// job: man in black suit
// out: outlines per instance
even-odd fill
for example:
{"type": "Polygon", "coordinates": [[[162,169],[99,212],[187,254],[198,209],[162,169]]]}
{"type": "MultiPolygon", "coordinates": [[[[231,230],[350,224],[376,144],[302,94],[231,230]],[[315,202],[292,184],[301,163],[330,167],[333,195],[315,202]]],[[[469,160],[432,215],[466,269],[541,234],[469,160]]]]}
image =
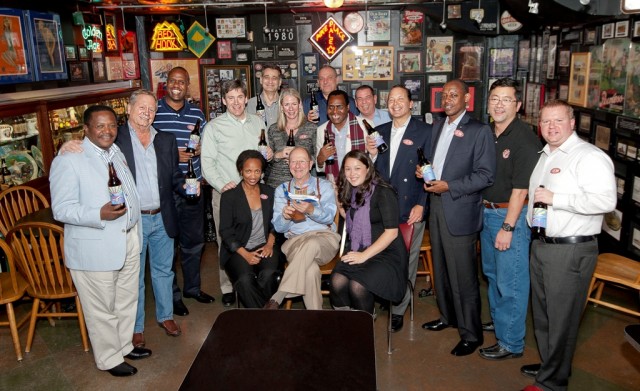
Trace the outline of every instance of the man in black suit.
{"type": "MultiPolygon", "coordinates": [[[[388,109],[392,122],[379,125],[376,129],[388,145],[390,149],[383,154],[378,153],[375,140],[371,137],[367,137],[367,149],[370,155],[375,162],[375,167],[383,178],[391,184],[398,194],[401,222],[414,225],[414,230],[411,247],[409,252],[408,275],[411,283],[415,284],[419,255],[425,228],[425,220],[428,210],[426,206],[427,195],[422,188],[423,181],[415,177],[414,173],[418,160],[417,149],[421,148],[425,151],[430,151],[432,131],[431,125],[411,117],[411,109],[413,105],[410,96],[410,91],[402,85],[395,85],[390,91],[388,97],[388,109]]],[[[393,307],[391,331],[398,332],[403,326],[403,317],[410,300],[411,291],[408,287],[401,303],[393,307]]]]}
{"type": "Polygon", "coordinates": [[[442,96],[442,105],[447,117],[433,125],[432,147],[428,158],[431,162],[437,180],[427,182],[424,187],[431,195],[430,200],[431,212],[429,222],[435,278],[436,298],[441,315],[439,319],[423,324],[424,329],[438,331],[450,326],[458,328],[461,340],[450,353],[457,356],[463,356],[473,353],[483,342],[480,314],[481,308],[476,257],[476,244],[483,222],[482,190],[493,184],[496,166],[494,138],[490,127],[472,118],[465,110],[470,98],[468,87],[463,81],[456,79],[445,84],[442,96]]]}

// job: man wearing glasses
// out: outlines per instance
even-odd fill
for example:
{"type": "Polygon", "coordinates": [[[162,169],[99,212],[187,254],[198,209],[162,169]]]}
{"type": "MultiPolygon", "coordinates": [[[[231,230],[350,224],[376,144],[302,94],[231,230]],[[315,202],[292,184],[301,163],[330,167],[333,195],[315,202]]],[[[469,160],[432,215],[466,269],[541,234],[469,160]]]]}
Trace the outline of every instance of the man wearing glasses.
{"type": "Polygon", "coordinates": [[[529,291],[529,272],[528,255],[531,235],[526,223],[528,185],[531,174],[539,157],[538,152],[542,147],[536,135],[529,126],[517,117],[517,113],[521,106],[519,83],[511,78],[505,78],[495,81],[491,86],[489,92],[488,110],[493,120],[492,127],[494,132],[496,149],[496,172],[494,185],[483,190],[483,228],[481,232],[482,268],[488,280],[488,295],[491,317],[491,321],[482,325],[484,331],[495,331],[497,344],[478,350],[481,357],[491,360],[499,360],[521,357],[523,352],[529,291]]]}
{"type": "Polygon", "coordinates": [[[356,105],[361,114],[358,118],[365,119],[374,127],[391,121],[388,111],[376,108],[377,101],[377,97],[373,88],[367,85],[363,85],[356,89],[355,96],[356,105]]]}
{"type": "Polygon", "coordinates": [[[295,147],[289,155],[289,166],[293,179],[276,188],[272,223],[276,231],[284,234],[287,239],[281,248],[288,262],[278,290],[264,307],[266,309],[277,309],[286,297],[302,296],[306,309],[321,310],[323,301],[320,288],[321,276],[319,267],[330,262],[337,252],[340,239],[334,223],[337,207],[333,185],[328,181],[314,177],[310,173],[314,162],[308,151],[302,147],[295,147]],[[293,199],[288,195],[308,195],[305,201],[293,199]]]}
{"type": "MultiPolygon", "coordinates": [[[[279,98],[279,92],[282,81],[282,72],[279,66],[272,64],[267,64],[263,66],[262,75],[259,79],[262,90],[260,94],[262,103],[264,104],[264,111],[262,119],[266,125],[266,130],[273,124],[277,122],[280,109],[279,98]]],[[[256,110],[257,102],[257,97],[251,97],[248,102],[246,109],[249,114],[258,114],[256,110]]]]}

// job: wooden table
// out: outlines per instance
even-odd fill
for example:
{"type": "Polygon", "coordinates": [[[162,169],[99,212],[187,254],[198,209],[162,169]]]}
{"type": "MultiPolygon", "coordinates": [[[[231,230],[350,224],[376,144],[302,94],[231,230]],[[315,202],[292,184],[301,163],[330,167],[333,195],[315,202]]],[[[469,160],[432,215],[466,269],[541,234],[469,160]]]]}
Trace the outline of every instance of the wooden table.
{"type": "Polygon", "coordinates": [[[36,211],[24,216],[15,223],[15,226],[25,223],[41,222],[55,224],[63,228],[64,224],[54,219],[52,210],[51,206],[47,208],[44,208],[36,211]]]}

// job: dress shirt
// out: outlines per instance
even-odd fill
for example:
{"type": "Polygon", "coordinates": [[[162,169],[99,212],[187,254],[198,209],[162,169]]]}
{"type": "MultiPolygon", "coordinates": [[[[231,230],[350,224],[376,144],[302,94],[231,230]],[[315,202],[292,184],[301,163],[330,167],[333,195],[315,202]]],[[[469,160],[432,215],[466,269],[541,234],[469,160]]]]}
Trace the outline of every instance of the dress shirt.
{"type": "Polygon", "coordinates": [[[390,172],[392,172],[395,159],[397,155],[398,150],[406,129],[411,119],[410,116],[404,124],[397,128],[392,124],[391,132],[390,137],[390,172]]]}
{"type": "Polygon", "coordinates": [[[138,192],[140,196],[140,206],[142,210],[151,210],[158,209],[160,205],[156,152],[153,143],[157,132],[152,126],[150,129],[150,144],[145,148],[137,137],[136,133],[130,125],[129,130],[132,143],[132,148],[135,162],[136,172],[136,184],[138,192]]]}
{"type": "Polygon", "coordinates": [[[574,132],[563,144],[551,152],[548,144],[543,148],[538,162],[531,176],[529,187],[529,203],[527,221],[531,225],[534,199],[533,195],[537,187],[543,185],[553,193],[553,205],[549,205],[547,211],[547,220],[546,235],[550,237],[560,237],[594,235],[600,233],[603,219],[603,214],[614,210],[617,200],[617,194],[613,163],[609,157],[597,147],[582,140],[574,132]]]}
{"type": "Polygon", "coordinates": [[[387,123],[391,121],[391,119],[387,110],[380,109],[376,108],[374,112],[373,121],[373,123],[367,118],[362,115],[362,112],[358,117],[359,120],[366,119],[374,128],[385,123],[387,123]]]}
{"type": "Polygon", "coordinates": [[[454,133],[458,126],[460,121],[466,113],[464,110],[453,123],[449,123],[449,117],[446,118],[442,131],[438,139],[433,161],[432,166],[437,180],[440,180],[442,173],[442,169],[445,163],[447,153],[453,137],[454,133]]]}

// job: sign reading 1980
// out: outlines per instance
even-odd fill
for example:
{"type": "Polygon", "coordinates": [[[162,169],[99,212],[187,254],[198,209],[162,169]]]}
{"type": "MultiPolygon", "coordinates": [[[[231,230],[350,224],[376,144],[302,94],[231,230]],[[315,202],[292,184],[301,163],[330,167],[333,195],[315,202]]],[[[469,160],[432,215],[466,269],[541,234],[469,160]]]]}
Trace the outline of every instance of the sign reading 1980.
{"type": "Polygon", "coordinates": [[[296,27],[281,27],[271,28],[269,33],[265,34],[267,38],[267,42],[297,42],[297,31],[296,27]]]}

